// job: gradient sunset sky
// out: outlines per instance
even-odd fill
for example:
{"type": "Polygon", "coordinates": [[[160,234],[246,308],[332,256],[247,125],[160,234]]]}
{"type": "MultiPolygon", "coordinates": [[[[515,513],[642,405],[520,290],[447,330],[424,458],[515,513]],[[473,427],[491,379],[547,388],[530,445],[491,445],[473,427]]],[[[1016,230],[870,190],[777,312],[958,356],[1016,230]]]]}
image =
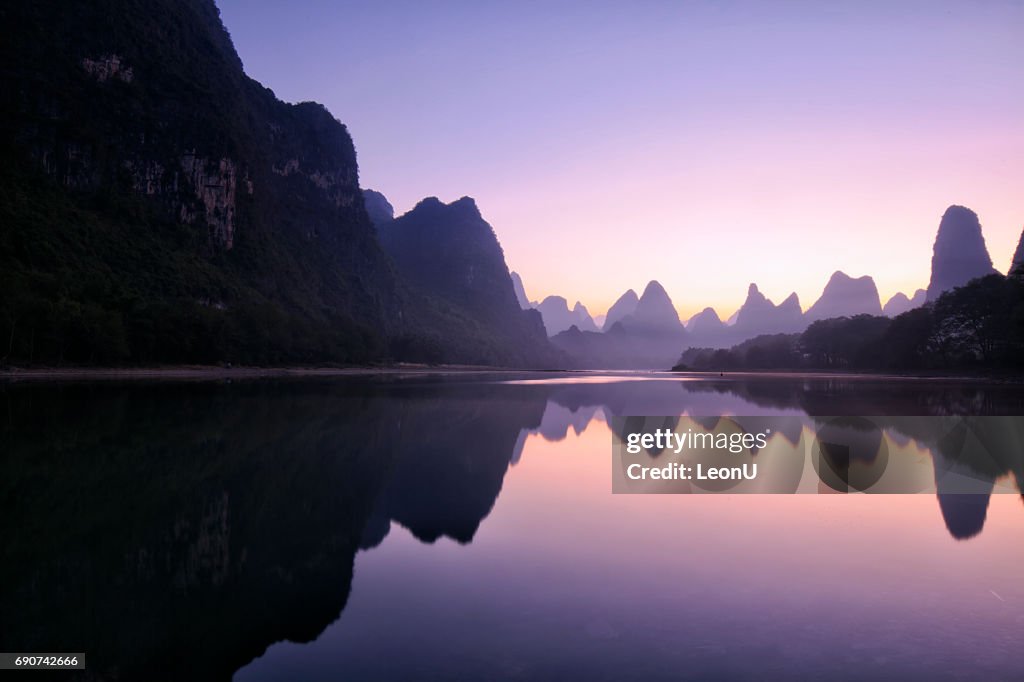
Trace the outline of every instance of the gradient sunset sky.
{"type": "Polygon", "coordinates": [[[751,281],[776,302],[796,290],[805,309],[816,300],[833,270],[874,277],[882,297],[927,286],[934,235],[944,208],[957,202],[978,212],[995,267],[1005,272],[1024,225],[1024,2],[444,2],[266,2],[219,0],[222,16],[248,73],[288,101],[317,100],[348,126],[357,147],[362,186],[382,191],[401,214],[425,196],[473,196],[502,243],[509,267],[520,272],[532,300],[556,293],[601,314],[627,287],[640,291],[650,278],[664,284],[684,318],[710,304],[725,318],[742,303],[751,281]]]}

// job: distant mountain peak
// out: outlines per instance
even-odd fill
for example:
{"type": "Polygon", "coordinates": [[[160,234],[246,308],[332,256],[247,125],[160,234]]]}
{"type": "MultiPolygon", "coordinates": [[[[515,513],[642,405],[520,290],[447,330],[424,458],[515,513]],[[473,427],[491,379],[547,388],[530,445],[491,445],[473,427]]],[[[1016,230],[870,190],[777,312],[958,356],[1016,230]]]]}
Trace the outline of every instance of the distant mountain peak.
{"type": "Polygon", "coordinates": [[[520,275],[516,271],[511,271],[510,276],[512,280],[514,292],[516,296],[517,301],[522,309],[529,309],[532,307],[526,294],[524,286],[520,275]]]}
{"type": "Polygon", "coordinates": [[[606,314],[603,330],[607,332],[618,322],[635,311],[639,301],[639,297],[633,289],[629,289],[621,295],[609,309],[606,314]]]}
{"type": "Polygon", "coordinates": [[[723,322],[715,309],[711,307],[707,307],[693,316],[687,321],[686,326],[687,330],[695,334],[715,332],[721,329],[725,326],[723,322]]]}
{"type": "Polygon", "coordinates": [[[883,307],[883,315],[890,317],[895,317],[905,312],[919,307],[925,303],[926,299],[926,291],[923,289],[917,289],[912,298],[908,298],[903,292],[898,292],[891,297],[883,307]]]}
{"type": "Polygon", "coordinates": [[[569,330],[574,327],[583,332],[598,332],[597,327],[586,308],[581,302],[577,301],[572,309],[569,309],[567,299],[557,295],[550,295],[535,307],[541,314],[545,328],[549,336],[553,336],[562,332],[569,330]]]}
{"type": "Polygon", "coordinates": [[[770,306],[774,307],[772,303],[763,294],[755,283],[751,283],[748,287],[748,290],[746,299],[740,310],[742,311],[745,309],[749,310],[753,307],[759,307],[770,306]]]}
{"type": "Polygon", "coordinates": [[[761,292],[755,283],[751,283],[748,287],[747,299],[736,313],[734,326],[739,334],[751,335],[791,332],[796,331],[802,327],[802,314],[796,294],[791,294],[782,305],[777,306],[761,292]]]}
{"type": "Polygon", "coordinates": [[[862,314],[880,315],[882,311],[879,295],[873,279],[869,276],[854,278],[841,271],[836,271],[831,276],[820,297],[806,312],[806,316],[809,321],[862,314]]]}
{"type": "Polygon", "coordinates": [[[678,314],[670,297],[662,285],[657,280],[651,280],[647,285],[633,312],[629,317],[632,324],[648,328],[659,328],[676,330],[682,327],[678,314]]]}
{"type": "Polygon", "coordinates": [[[944,292],[963,285],[973,279],[995,273],[984,239],[979,219],[975,212],[963,206],[953,205],[946,210],[941,219],[933,249],[931,278],[927,291],[927,300],[935,300],[944,292]]]}
{"type": "Polygon", "coordinates": [[[717,320],[721,323],[721,319],[716,310],[712,307],[707,307],[692,317],[691,320],[699,317],[705,319],[712,319],[717,320]]]}
{"type": "Polygon", "coordinates": [[[1024,232],[1023,230],[1011,263],[1010,272],[1013,272],[1024,265],[1024,232]]]}
{"type": "Polygon", "coordinates": [[[802,313],[799,298],[795,291],[793,292],[777,307],[781,309],[795,309],[802,313]]]}
{"type": "Polygon", "coordinates": [[[641,300],[645,297],[656,296],[666,298],[668,298],[668,294],[662,285],[656,280],[650,280],[646,286],[643,295],[641,296],[641,300]]]}

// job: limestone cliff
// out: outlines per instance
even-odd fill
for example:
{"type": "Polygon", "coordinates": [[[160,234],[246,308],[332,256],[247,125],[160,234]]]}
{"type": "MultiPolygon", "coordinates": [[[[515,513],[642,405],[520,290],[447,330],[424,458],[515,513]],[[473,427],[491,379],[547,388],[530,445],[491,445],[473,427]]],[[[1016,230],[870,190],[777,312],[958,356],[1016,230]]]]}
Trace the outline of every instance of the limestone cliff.
{"type": "Polygon", "coordinates": [[[996,273],[987,250],[978,216],[971,210],[962,206],[953,205],[946,210],[941,219],[933,249],[931,279],[927,291],[927,300],[934,301],[944,292],[963,285],[971,280],[996,273]]]}

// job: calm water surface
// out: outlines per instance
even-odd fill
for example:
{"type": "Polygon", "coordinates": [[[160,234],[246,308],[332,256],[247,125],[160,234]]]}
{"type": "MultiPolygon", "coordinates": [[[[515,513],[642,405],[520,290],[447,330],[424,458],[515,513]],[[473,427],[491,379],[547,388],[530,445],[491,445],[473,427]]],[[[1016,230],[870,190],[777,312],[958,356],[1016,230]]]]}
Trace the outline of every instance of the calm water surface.
{"type": "MultiPolygon", "coordinates": [[[[669,377],[457,375],[227,383],[16,385],[0,387],[6,410],[2,434],[4,560],[0,569],[0,651],[86,651],[89,679],[163,680],[514,679],[1021,679],[1024,675],[1024,506],[1018,493],[969,496],[903,495],[611,495],[612,415],[813,415],[1024,415],[1024,391],[1017,387],[950,382],[806,377],[669,377]]],[[[1019,491],[1024,456],[1017,451],[991,476],[1019,491]]],[[[884,436],[907,457],[932,457],[927,445],[888,430],[884,436]]]]}

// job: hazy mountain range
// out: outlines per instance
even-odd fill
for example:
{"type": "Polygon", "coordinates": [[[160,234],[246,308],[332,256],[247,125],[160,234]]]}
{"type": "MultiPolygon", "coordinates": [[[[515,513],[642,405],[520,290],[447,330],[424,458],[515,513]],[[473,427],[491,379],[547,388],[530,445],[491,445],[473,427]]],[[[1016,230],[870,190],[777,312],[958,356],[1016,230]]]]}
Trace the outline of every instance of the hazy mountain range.
{"type": "MultiPolygon", "coordinates": [[[[585,362],[609,362],[636,367],[635,357],[649,354],[652,344],[644,342],[645,350],[631,353],[630,347],[650,329],[671,330],[687,345],[695,347],[728,348],[758,336],[801,332],[814,321],[862,314],[894,317],[920,306],[944,292],[995,272],[986,248],[979,220],[974,212],[961,206],[950,206],[941,219],[934,248],[930,294],[919,288],[910,297],[900,291],[882,305],[875,282],[870,276],[852,277],[841,271],[833,273],[818,299],[804,312],[795,292],[777,305],[765,297],[754,283],[750,283],[744,304],[725,322],[716,311],[708,306],[681,325],[670,297],[657,281],[649,283],[644,295],[658,305],[647,304],[630,288],[609,309],[602,331],[611,338],[604,340],[577,333],[592,332],[589,318],[575,330],[569,328],[570,319],[563,316],[557,326],[548,324],[548,317],[543,310],[546,328],[554,343],[572,355],[586,358],[585,362]],[[636,324],[638,308],[643,324],[636,324]]],[[[1024,238],[1013,259],[1015,267],[1024,260],[1024,238]]]]}

